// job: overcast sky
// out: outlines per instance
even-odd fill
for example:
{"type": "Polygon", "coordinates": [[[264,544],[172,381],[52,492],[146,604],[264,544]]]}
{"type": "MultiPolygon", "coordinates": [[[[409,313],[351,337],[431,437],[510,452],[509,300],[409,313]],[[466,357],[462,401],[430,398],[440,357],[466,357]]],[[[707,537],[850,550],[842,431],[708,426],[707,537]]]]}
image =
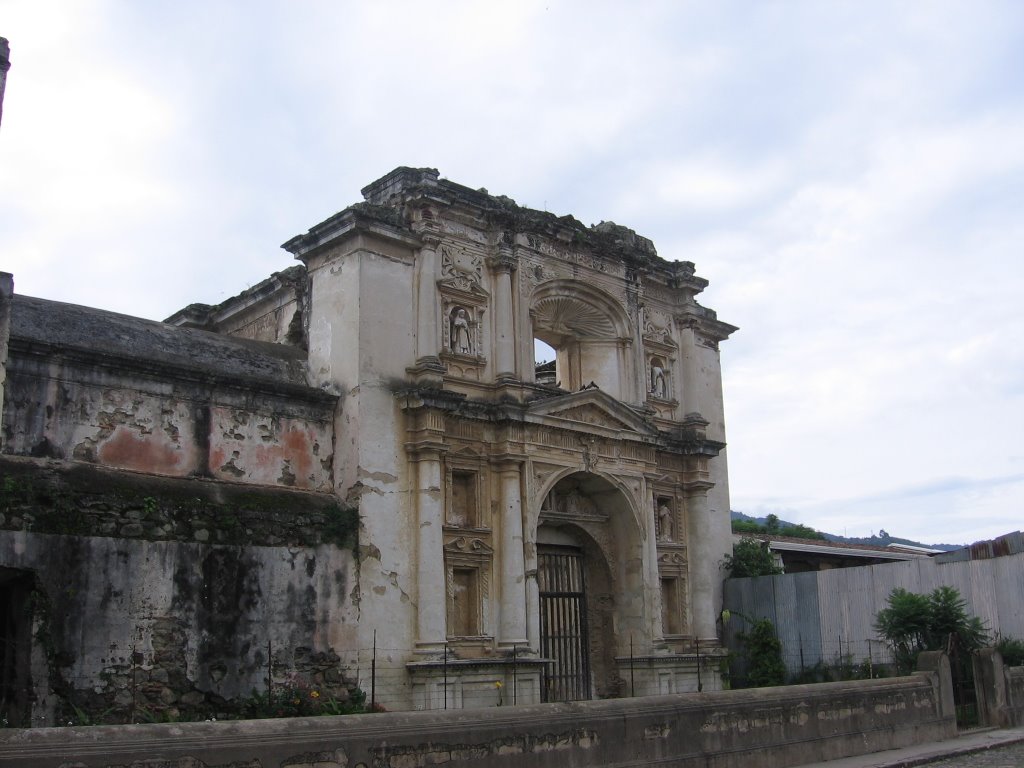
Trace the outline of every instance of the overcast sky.
{"type": "Polygon", "coordinates": [[[662,258],[691,260],[711,284],[700,300],[741,329],[722,346],[733,509],[855,536],[880,531],[927,542],[965,543],[1024,528],[1024,3],[969,1],[737,2],[290,2],[0,0],[0,35],[10,39],[12,60],[0,132],[0,269],[14,273],[17,292],[161,319],[190,302],[217,303],[293,263],[277,245],[359,199],[359,189],[399,165],[438,167],[443,177],[588,223],[611,219],[653,239],[662,258]]]}

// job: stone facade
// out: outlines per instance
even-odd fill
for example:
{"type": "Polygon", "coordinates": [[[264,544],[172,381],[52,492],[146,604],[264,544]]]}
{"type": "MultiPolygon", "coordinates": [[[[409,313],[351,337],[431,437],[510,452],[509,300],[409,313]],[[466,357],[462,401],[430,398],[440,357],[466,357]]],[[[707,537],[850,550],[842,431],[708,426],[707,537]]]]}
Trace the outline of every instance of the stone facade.
{"type": "MultiPolygon", "coordinates": [[[[732,548],[718,344],[734,330],[694,300],[707,284],[688,262],[664,262],[648,240],[617,224],[584,225],[441,179],[435,170],[400,168],[363,189],[364,199],[283,245],[302,263],[217,306],[191,305],[160,324],[15,295],[12,299],[4,424],[5,452],[219,487],[280,488],[359,507],[358,556],[330,561],[352,583],[343,596],[317,590],[305,645],[330,655],[365,687],[375,647],[376,701],[393,710],[490,705],[574,699],[717,689],[722,558],[732,548]],[[555,348],[556,362],[540,371],[534,362],[535,339],[555,348]]],[[[285,544],[256,538],[262,526],[245,522],[241,549],[285,544]]],[[[335,550],[342,545],[313,537],[289,546],[335,550]]],[[[36,567],[7,554],[0,566],[31,570],[36,567]]],[[[95,534],[126,537],[121,519],[95,534]]]]}

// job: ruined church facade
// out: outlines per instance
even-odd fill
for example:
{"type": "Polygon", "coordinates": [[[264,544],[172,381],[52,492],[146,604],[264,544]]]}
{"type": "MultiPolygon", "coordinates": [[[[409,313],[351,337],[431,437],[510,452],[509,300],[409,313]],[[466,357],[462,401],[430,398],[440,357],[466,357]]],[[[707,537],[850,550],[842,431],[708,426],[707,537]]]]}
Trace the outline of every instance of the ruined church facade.
{"type": "MultiPolygon", "coordinates": [[[[358,683],[388,709],[449,708],[678,692],[719,687],[722,560],[731,547],[719,344],[735,330],[695,300],[707,284],[687,261],[663,261],[649,240],[613,223],[589,227],[439,178],[433,169],[399,168],[363,189],[363,200],[283,244],[300,264],[217,306],[191,305],[151,331],[209,346],[208,355],[245,368],[219,385],[221,394],[189,390],[179,414],[157,390],[162,376],[134,388],[158,398],[151,410],[162,431],[107,419],[52,402],[47,369],[29,352],[36,330],[17,321],[18,311],[44,313],[30,299],[9,301],[11,350],[6,367],[5,452],[22,461],[76,463],[222,488],[279,495],[287,509],[334,501],[358,512],[357,542],[349,555],[315,532],[338,516],[329,509],[292,534],[257,530],[229,543],[253,553],[260,574],[280,573],[258,591],[261,609],[281,625],[275,642],[308,645],[310,654],[358,683]],[[303,593],[302,636],[278,614],[303,593]],[[555,350],[553,364],[535,364],[536,341],[555,350]],[[271,564],[274,548],[292,551],[292,568],[271,564]],[[216,344],[236,345],[258,359],[215,350],[216,344]],[[306,574],[294,567],[295,551],[308,552],[306,574]],[[64,414],[63,432],[54,428],[53,408],[64,414]],[[275,390],[277,369],[291,377],[275,390]]],[[[230,664],[218,680],[202,669],[200,618],[175,620],[185,643],[201,649],[181,662],[210,688],[235,673],[239,690],[259,676],[256,649],[252,665],[230,664]]],[[[219,535],[175,543],[177,567],[200,577],[219,535]]],[[[8,518],[0,537],[0,572],[38,569],[3,540],[17,535],[8,518]]],[[[152,622],[142,621],[134,642],[155,659],[152,622]]],[[[177,592],[154,614],[188,615],[187,601],[177,592]]],[[[80,682],[92,674],[78,663],[80,682]]]]}

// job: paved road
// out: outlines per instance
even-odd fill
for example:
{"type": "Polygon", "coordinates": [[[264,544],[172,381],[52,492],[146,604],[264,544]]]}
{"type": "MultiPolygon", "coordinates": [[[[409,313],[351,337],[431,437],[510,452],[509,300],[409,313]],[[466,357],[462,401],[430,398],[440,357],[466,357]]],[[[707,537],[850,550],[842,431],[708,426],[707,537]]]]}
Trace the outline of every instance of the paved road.
{"type": "Polygon", "coordinates": [[[1024,764],[1024,741],[1007,746],[992,748],[983,751],[945,758],[924,764],[929,768],[1021,768],[1024,764]]]}
{"type": "Polygon", "coordinates": [[[977,729],[965,732],[952,739],[940,742],[932,742],[890,751],[839,759],[827,762],[808,764],[802,768],[908,768],[912,766],[922,766],[926,768],[1024,768],[1024,727],[1003,729],[977,729]]]}

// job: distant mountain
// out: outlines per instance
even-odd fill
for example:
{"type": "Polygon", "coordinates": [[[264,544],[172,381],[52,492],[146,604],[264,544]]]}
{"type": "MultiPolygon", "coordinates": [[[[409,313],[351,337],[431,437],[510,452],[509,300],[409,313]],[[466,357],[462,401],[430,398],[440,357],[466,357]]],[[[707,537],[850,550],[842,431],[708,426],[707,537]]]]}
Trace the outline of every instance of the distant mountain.
{"type": "MultiPolygon", "coordinates": [[[[927,544],[903,538],[893,536],[883,529],[871,537],[847,537],[825,532],[820,532],[827,540],[842,543],[871,545],[878,546],[886,546],[892,544],[931,548],[939,550],[950,551],[962,548],[964,544],[927,544]]],[[[731,519],[749,521],[763,525],[767,522],[767,517],[753,517],[734,510],[731,514],[731,519]]],[[[798,525],[780,519],[779,524],[781,528],[798,525]]]]}

